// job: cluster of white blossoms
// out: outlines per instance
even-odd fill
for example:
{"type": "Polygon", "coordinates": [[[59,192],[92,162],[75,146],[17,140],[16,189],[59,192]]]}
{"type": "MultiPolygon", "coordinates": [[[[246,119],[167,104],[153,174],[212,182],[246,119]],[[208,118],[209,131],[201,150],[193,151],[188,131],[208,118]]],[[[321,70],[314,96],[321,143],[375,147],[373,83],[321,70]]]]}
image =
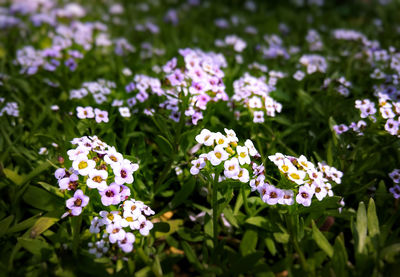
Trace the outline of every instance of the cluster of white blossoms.
{"type": "Polygon", "coordinates": [[[19,107],[17,102],[5,102],[5,99],[2,97],[0,97],[0,116],[2,116],[5,114],[6,114],[10,116],[17,117],[19,116],[19,107]]]}
{"type": "Polygon", "coordinates": [[[333,196],[331,181],[340,185],[343,173],[335,168],[321,163],[319,163],[316,167],[312,162],[308,161],[306,157],[302,155],[298,158],[281,154],[280,152],[268,157],[279,169],[282,174],[294,185],[293,189],[285,190],[277,188],[267,183],[261,178],[256,188],[260,193],[263,201],[269,204],[277,204],[275,203],[291,205],[294,203],[294,194],[297,193],[295,198],[297,203],[307,206],[311,206],[312,197],[315,196],[319,201],[328,196],[333,196]]]}
{"type": "Polygon", "coordinates": [[[253,116],[253,121],[256,123],[263,123],[264,119],[265,111],[267,116],[274,117],[277,113],[281,113],[282,105],[269,96],[271,91],[275,90],[276,79],[271,77],[267,84],[265,77],[256,78],[245,72],[245,75],[233,83],[234,91],[233,100],[241,105],[246,106],[252,112],[253,116]]]}
{"type": "Polygon", "coordinates": [[[202,130],[200,134],[195,137],[196,141],[200,144],[212,148],[212,150],[206,153],[200,154],[199,158],[192,161],[192,166],[190,170],[192,175],[197,175],[200,171],[208,166],[210,168],[223,165],[223,173],[225,178],[238,180],[244,183],[249,182],[250,178],[249,170],[251,170],[251,157],[259,157],[259,155],[253,144],[253,142],[249,139],[245,141],[244,145],[239,145],[237,136],[233,130],[229,130],[225,128],[225,135],[219,132],[215,133],[205,129],[202,130]]]}
{"type": "Polygon", "coordinates": [[[64,161],[63,165],[67,167],[56,169],[55,176],[58,180],[59,187],[65,194],[67,198],[66,202],[67,212],[62,216],[79,216],[91,200],[100,202],[89,206],[89,210],[100,204],[105,207],[116,206],[118,210],[111,208],[112,211],[101,211],[98,217],[94,217],[91,224],[90,232],[95,233],[103,232],[102,240],[90,245],[90,251],[98,256],[102,253],[109,251],[108,242],[115,243],[125,252],[131,252],[135,238],[133,233],[126,232],[124,228],[128,227],[132,230],[138,230],[143,237],[147,235],[154,225],[145,218],[155,213],[142,202],[130,198],[131,192],[127,184],[132,184],[134,180],[133,173],[138,170],[139,166],[126,159],[114,148],[103,142],[95,136],[90,137],[75,138],[70,142],[78,147],[67,151],[69,161],[64,161]],[[92,196],[90,199],[85,193],[92,196]],[[93,195],[97,192],[98,196],[93,195]]]}
{"type": "Polygon", "coordinates": [[[94,243],[92,242],[89,243],[89,252],[99,257],[103,256],[110,249],[109,244],[117,244],[118,246],[123,252],[128,253],[133,250],[133,244],[139,234],[142,236],[147,236],[153,227],[153,223],[147,219],[147,216],[154,215],[154,211],[142,202],[134,199],[130,199],[123,202],[118,211],[101,211],[98,216],[94,217],[91,222],[90,232],[96,234],[101,234],[101,240],[94,243]]]}

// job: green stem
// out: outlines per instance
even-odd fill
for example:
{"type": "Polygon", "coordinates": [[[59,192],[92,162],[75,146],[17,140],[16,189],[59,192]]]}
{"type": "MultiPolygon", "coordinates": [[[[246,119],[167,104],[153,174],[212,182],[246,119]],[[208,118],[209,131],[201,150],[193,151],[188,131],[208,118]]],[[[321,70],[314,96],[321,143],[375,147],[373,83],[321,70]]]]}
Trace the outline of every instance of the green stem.
{"type": "Polygon", "coordinates": [[[214,253],[214,257],[215,263],[217,258],[216,252],[218,241],[218,199],[217,195],[218,191],[218,181],[219,173],[215,172],[214,180],[213,185],[212,200],[213,218],[212,216],[213,224],[213,235],[214,253]]]}
{"type": "Polygon", "coordinates": [[[311,270],[308,266],[305,256],[297,240],[297,235],[296,226],[294,226],[293,221],[293,215],[288,214],[286,217],[287,226],[290,234],[291,240],[293,243],[294,248],[298,255],[300,260],[300,263],[304,271],[310,274],[310,276],[314,276],[313,272],[311,272],[311,270]]]}
{"type": "Polygon", "coordinates": [[[244,208],[247,215],[251,216],[252,214],[248,205],[247,197],[246,195],[246,191],[244,186],[242,186],[241,189],[241,196],[242,194],[244,208]]]}

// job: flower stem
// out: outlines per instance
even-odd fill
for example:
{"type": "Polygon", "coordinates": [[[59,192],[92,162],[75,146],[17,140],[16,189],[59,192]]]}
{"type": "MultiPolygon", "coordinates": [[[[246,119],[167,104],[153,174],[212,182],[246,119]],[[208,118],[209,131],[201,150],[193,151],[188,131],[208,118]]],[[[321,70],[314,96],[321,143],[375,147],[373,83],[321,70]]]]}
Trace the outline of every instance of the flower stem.
{"type": "Polygon", "coordinates": [[[216,264],[217,255],[216,252],[218,241],[218,199],[217,195],[218,191],[218,180],[219,174],[220,173],[216,172],[214,178],[213,184],[212,201],[213,217],[212,215],[213,225],[213,234],[214,256],[214,260],[216,264]]]}

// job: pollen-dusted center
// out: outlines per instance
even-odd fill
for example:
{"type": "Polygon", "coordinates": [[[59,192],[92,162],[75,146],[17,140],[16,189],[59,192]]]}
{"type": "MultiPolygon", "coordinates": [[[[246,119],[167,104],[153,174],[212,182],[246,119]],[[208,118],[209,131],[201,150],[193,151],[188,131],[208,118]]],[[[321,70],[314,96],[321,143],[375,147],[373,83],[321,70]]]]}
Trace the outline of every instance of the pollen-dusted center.
{"type": "Polygon", "coordinates": [[[95,182],[100,183],[103,181],[103,180],[101,176],[95,176],[95,178],[94,176],[92,180],[95,182]]]}
{"type": "Polygon", "coordinates": [[[88,165],[89,164],[85,161],[81,161],[78,165],[78,166],[79,169],[83,169],[87,167],[88,165]]]}
{"type": "Polygon", "coordinates": [[[74,203],[75,206],[81,206],[82,202],[82,199],[79,198],[75,200],[74,203]]]}
{"type": "Polygon", "coordinates": [[[215,155],[219,160],[222,156],[223,155],[219,152],[215,152],[215,155]]]}

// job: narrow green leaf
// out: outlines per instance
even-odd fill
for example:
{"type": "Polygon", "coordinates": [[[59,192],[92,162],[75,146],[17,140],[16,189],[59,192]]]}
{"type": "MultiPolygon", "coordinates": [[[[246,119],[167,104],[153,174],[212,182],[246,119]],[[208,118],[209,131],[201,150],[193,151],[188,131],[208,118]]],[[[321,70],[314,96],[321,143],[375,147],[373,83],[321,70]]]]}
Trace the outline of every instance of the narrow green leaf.
{"type": "Polygon", "coordinates": [[[274,257],[277,252],[274,241],[272,238],[268,237],[266,238],[265,238],[264,242],[266,246],[267,247],[269,252],[270,252],[274,257]]]}
{"type": "Polygon", "coordinates": [[[40,217],[41,213],[36,215],[35,215],[21,222],[20,222],[13,226],[8,229],[7,233],[13,233],[22,231],[27,229],[33,226],[39,217],[40,217]]]}
{"type": "Polygon", "coordinates": [[[357,251],[359,253],[363,253],[365,248],[367,233],[367,216],[364,202],[360,202],[357,212],[356,225],[355,223],[357,234],[358,234],[357,251]]]}
{"type": "Polygon", "coordinates": [[[63,212],[62,210],[56,210],[51,212],[50,212],[43,216],[38,219],[35,223],[31,229],[30,234],[30,238],[34,238],[41,234],[45,231],[47,230],[57,222],[59,221],[61,216],[63,212]]]}
{"type": "Polygon", "coordinates": [[[10,224],[11,224],[14,218],[14,215],[11,215],[7,217],[6,218],[1,220],[0,223],[0,237],[1,237],[6,234],[9,229],[10,224]]]}
{"type": "Polygon", "coordinates": [[[155,138],[155,140],[160,149],[165,155],[170,156],[173,152],[173,147],[169,141],[164,137],[160,135],[157,135],[155,138]]]}
{"type": "Polygon", "coordinates": [[[334,246],[334,251],[332,259],[332,263],[334,271],[337,277],[338,276],[342,276],[344,277],[348,275],[347,272],[347,265],[348,257],[344,242],[343,235],[342,233],[341,235],[337,236],[334,246]]]}
{"type": "Polygon", "coordinates": [[[314,240],[321,249],[330,257],[334,256],[333,255],[333,248],[329,242],[319,229],[317,227],[315,224],[314,220],[312,220],[312,230],[313,232],[312,236],[314,240]]]}
{"type": "Polygon", "coordinates": [[[375,202],[374,202],[373,198],[370,198],[367,212],[368,226],[368,232],[369,236],[373,238],[374,237],[378,235],[379,235],[380,231],[378,218],[376,212],[375,202]]]}
{"type": "Polygon", "coordinates": [[[170,230],[167,232],[156,232],[155,235],[156,238],[166,237],[174,233],[179,229],[182,224],[183,226],[183,220],[181,219],[176,219],[172,220],[169,220],[168,223],[170,227],[170,230]]]}
{"type": "Polygon", "coordinates": [[[23,198],[26,203],[38,209],[49,211],[59,209],[64,206],[63,200],[44,190],[35,186],[29,185],[27,189],[23,195],[23,198]]]}

